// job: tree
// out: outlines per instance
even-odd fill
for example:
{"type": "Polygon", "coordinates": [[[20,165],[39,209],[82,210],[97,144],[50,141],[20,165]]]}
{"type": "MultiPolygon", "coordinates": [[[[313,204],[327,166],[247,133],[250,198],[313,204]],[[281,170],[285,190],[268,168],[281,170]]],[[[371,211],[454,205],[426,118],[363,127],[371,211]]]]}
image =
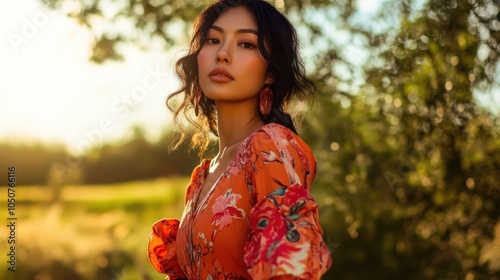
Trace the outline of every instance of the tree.
{"type": "MultiPolygon", "coordinates": [[[[355,272],[346,278],[365,278],[375,274],[382,278],[403,276],[418,279],[428,279],[473,276],[491,280],[499,272],[487,267],[493,267],[494,259],[481,258],[481,253],[493,236],[494,228],[498,224],[500,192],[498,186],[500,163],[499,119],[477,105],[474,94],[492,94],[499,82],[493,69],[498,69],[499,40],[498,1],[430,1],[419,12],[413,8],[411,1],[404,1],[399,6],[401,20],[397,32],[374,33],[361,26],[354,26],[352,30],[364,36],[372,53],[365,67],[365,83],[358,94],[348,100],[348,108],[338,107],[338,101],[347,97],[340,94],[325,94],[321,99],[321,107],[307,123],[311,139],[316,139],[319,157],[324,160],[321,181],[333,187],[331,203],[337,207],[337,214],[344,214],[351,238],[359,238],[363,247],[348,248],[361,256],[362,261],[374,261],[386,270],[355,272]],[[378,258],[370,258],[373,250],[379,251],[378,258]],[[377,247],[363,241],[381,242],[377,247]]],[[[335,76],[327,62],[316,70],[317,75],[323,79],[335,76]]],[[[332,90],[324,85],[320,92],[332,90]]],[[[382,12],[380,20],[388,16],[382,12]]]]}

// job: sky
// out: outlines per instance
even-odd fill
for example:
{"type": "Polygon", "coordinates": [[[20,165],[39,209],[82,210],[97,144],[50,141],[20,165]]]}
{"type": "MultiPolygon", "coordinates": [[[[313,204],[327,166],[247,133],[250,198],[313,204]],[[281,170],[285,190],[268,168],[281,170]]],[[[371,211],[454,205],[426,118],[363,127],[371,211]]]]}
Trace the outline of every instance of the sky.
{"type": "MultiPolygon", "coordinates": [[[[187,46],[175,47],[167,51],[153,43],[147,51],[143,51],[133,46],[126,46],[122,49],[126,60],[122,62],[109,62],[99,65],[92,63],[88,60],[91,50],[91,35],[73,20],[66,17],[63,12],[73,7],[64,7],[62,11],[52,11],[43,6],[40,0],[25,0],[21,6],[17,1],[0,1],[0,140],[19,142],[39,141],[65,144],[70,150],[109,141],[124,139],[131,134],[131,127],[138,125],[144,130],[149,139],[156,140],[171,121],[171,116],[165,105],[165,98],[179,86],[173,71],[173,64],[183,53],[187,46]]],[[[380,7],[380,1],[360,0],[358,4],[363,13],[369,13],[380,7]]]]}
{"type": "Polygon", "coordinates": [[[127,46],[123,51],[127,59],[123,62],[109,62],[99,65],[89,62],[88,58],[91,50],[91,35],[73,20],[68,18],[60,11],[52,11],[44,7],[39,0],[26,0],[21,6],[14,1],[0,1],[0,140],[5,139],[12,141],[28,142],[32,140],[61,143],[71,147],[85,142],[93,144],[122,139],[131,133],[131,127],[136,124],[145,130],[150,139],[158,138],[171,119],[164,102],[168,94],[177,88],[178,84],[173,72],[173,61],[181,57],[181,48],[176,48],[166,51],[154,45],[147,51],[142,51],[135,47],[127,46]]]}

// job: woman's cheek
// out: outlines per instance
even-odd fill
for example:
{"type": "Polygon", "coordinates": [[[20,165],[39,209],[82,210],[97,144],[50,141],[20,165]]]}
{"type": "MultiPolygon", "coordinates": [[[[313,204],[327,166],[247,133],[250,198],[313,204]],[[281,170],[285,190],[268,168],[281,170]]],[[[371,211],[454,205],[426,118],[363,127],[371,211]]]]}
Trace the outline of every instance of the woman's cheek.
{"type": "Polygon", "coordinates": [[[202,74],[206,72],[206,68],[208,67],[208,54],[206,49],[204,48],[202,48],[199,53],[197,57],[198,67],[199,74],[202,74]]]}

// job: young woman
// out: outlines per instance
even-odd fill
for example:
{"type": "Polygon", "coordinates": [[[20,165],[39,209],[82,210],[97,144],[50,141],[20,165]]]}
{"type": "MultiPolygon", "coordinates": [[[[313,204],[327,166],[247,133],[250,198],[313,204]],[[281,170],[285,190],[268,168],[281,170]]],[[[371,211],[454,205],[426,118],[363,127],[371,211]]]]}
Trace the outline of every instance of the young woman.
{"type": "Polygon", "coordinates": [[[183,86],[169,98],[181,97],[181,102],[169,107],[177,118],[182,112],[188,119],[192,108],[195,114],[191,121],[203,137],[195,137],[203,150],[206,146],[207,139],[205,131],[210,130],[218,139],[219,152],[212,160],[205,159],[193,172],[185,197],[185,208],[181,221],[174,219],[163,219],[154,224],[148,249],[151,264],[160,272],[166,274],[172,279],[319,279],[331,265],[331,256],[322,239],[322,231],[318,218],[318,206],[309,192],[316,170],[315,158],[307,144],[297,136],[291,117],[286,112],[291,102],[308,97],[314,90],[314,85],[305,75],[305,70],[298,54],[296,33],[289,21],[272,6],[263,0],[220,0],[205,9],[196,20],[189,54],[178,61],[176,68],[183,86]]]}

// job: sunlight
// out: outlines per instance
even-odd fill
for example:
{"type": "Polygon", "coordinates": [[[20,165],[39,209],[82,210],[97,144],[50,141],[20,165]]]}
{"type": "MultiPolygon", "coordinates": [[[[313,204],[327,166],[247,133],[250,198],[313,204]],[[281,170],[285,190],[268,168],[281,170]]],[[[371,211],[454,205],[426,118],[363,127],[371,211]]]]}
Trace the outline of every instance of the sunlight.
{"type": "MultiPolygon", "coordinates": [[[[48,10],[37,1],[31,0],[28,5],[21,7],[12,2],[1,4],[0,17],[7,22],[0,27],[0,33],[5,34],[8,39],[0,42],[0,46],[3,50],[0,55],[0,117],[3,121],[0,127],[0,140],[5,138],[17,141],[41,140],[47,142],[61,142],[74,147],[84,140],[97,144],[103,141],[121,139],[128,133],[132,124],[139,124],[150,138],[157,138],[162,130],[169,122],[170,117],[164,104],[167,94],[178,86],[172,75],[172,60],[178,57],[178,49],[165,51],[153,43],[149,52],[143,52],[132,46],[122,47],[126,60],[122,62],[108,62],[102,65],[97,65],[89,62],[92,35],[73,20],[65,17],[62,13],[48,10]],[[108,129],[98,137],[87,137],[100,127],[104,121],[108,129]]],[[[66,7],[76,11],[78,7],[66,7]]]]}

